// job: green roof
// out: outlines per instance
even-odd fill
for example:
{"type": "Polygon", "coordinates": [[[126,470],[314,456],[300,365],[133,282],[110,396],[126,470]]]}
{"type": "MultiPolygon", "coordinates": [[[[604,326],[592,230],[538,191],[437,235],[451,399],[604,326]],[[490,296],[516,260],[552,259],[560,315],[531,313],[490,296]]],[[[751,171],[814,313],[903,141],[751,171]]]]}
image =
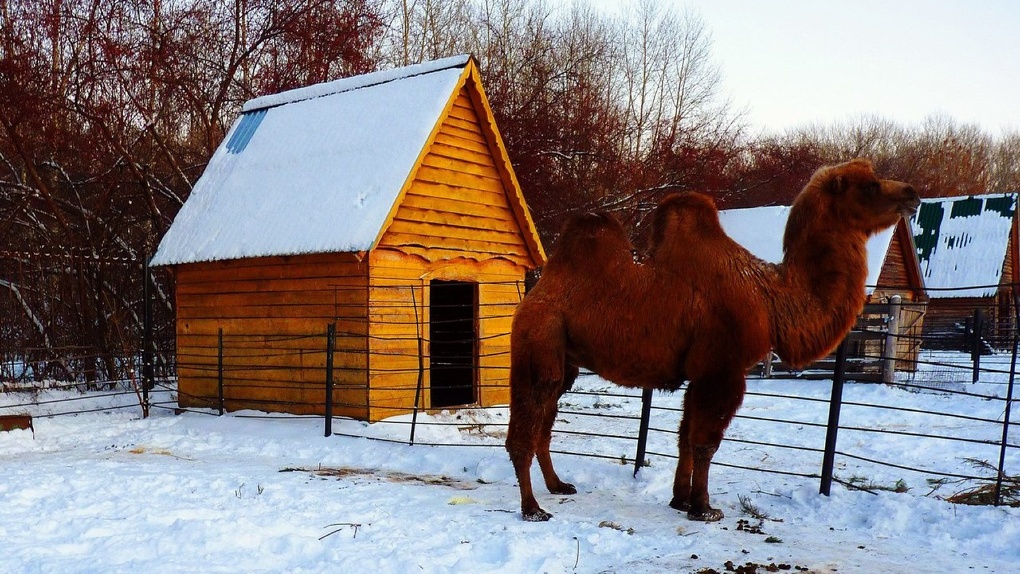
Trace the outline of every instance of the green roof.
{"type": "Polygon", "coordinates": [[[1017,193],[925,199],[913,219],[914,239],[924,282],[932,298],[965,297],[984,297],[994,295],[1000,281],[1017,205],[1017,193]]]}

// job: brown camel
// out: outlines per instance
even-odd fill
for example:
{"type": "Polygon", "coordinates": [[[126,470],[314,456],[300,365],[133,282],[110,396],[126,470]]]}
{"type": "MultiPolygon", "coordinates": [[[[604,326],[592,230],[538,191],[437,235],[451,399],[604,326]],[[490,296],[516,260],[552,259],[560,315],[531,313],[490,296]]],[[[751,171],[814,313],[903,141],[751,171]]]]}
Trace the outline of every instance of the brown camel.
{"type": "Polygon", "coordinates": [[[510,421],[506,446],[520,485],[523,519],[540,522],[552,517],[537,504],[529,472],[535,454],[550,493],[575,494],[576,488],[557,477],[550,456],[550,440],[559,397],[571,387],[580,366],[622,386],[674,390],[689,380],[679,432],[679,458],[670,506],[687,512],[689,520],[716,521],[724,514],[709,505],[708,480],[710,462],[745,394],[745,372],[772,349],[790,365],[802,366],[831,352],[852,326],[865,301],[867,237],[914,213],[921,200],[907,183],[877,179],[868,160],[857,160],[818,169],[794,202],[784,236],[784,260],[778,264],[764,263],[728,237],[721,227],[713,200],[696,192],[670,195],[654,211],[652,236],[646,261],[636,263],[624,228],[610,215],[590,214],[569,220],[538,282],[523,300],[512,321],[510,421]]]}

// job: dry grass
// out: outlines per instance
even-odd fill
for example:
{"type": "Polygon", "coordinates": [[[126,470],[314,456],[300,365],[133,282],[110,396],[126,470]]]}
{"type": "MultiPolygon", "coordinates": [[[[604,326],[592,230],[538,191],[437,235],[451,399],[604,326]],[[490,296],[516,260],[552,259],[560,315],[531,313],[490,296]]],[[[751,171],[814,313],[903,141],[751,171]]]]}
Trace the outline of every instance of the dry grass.
{"type": "MultiPolygon", "coordinates": [[[[992,481],[973,488],[958,492],[947,498],[947,501],[958,504],[977,505],[995,505],[996,482],[992,481]]],[[[1020,507],[1020,476],[1003,476],[999,496],[999,504],[1005,506],[1020,507]]],[[[971,465],[978,469],[998,473],[997,468],[986,461],[974,459],[966,459],[971,465]]]]}
{"type": "Polygon", "coordinates": [[[306,472],[317,476],[341,479],[353,477],[360,477],[375,478],[389,482],[404,483],[417,483],[444,486],[460,490],[472,490],[477,488],[476,484],[462,481],[443,475],[413,474],[375,469],[368,469],[348,467],[320,467],[314,468],[283,468],[279,472],[306,472]]]}

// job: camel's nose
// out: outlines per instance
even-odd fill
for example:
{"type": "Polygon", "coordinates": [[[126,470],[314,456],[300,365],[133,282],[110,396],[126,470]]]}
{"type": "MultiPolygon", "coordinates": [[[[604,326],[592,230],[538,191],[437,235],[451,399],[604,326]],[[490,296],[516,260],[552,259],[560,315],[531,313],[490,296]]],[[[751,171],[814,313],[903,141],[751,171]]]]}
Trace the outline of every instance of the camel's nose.
{"type": "Polygon", "coordinates": [[[901,210],[901,214],[905,217],[909,217],[916,213],[920,205],[921,201],[920,197],[916,190],[909,184],[903,184],[903,189],[904,201],[901,210]]]}
{"type": "Polygon", "coordinates": [[[915,208],[919,206],[921,201],[918,193],[910,184],[906,184],[904,189],[904,193],[911,205],[915,208]]]}

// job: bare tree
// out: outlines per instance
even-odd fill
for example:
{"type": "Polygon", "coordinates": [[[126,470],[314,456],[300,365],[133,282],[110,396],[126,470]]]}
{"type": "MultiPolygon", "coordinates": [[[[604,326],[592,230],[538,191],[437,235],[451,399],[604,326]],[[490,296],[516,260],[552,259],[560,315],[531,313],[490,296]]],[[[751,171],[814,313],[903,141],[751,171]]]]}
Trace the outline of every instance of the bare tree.
{"type": "Polygon", "coordinates": [[[1020,144],[1015,132],[996,139],[976,125],[959,123],[949,117],[937,115],[927,118],[920,126],[905,126],[877,116],[865,116],[846,122],[800,128],[781,136],[749,143],[737,177],[739,184],[727,198],[730,203],[749,205],[790,200],[795,187],[786,175],[796,173],[799,180],[806,180],[811,164],[842,162],[854,157],[870,158],[882,172],[913,183],[926,197],[970,195],[1016,190],[1020,181],[1016,160],[1020,144]],[[789,186],[790,192],[781,191],[789,186]]]}
{"type": "MultiPolygon", "coordinates": [[[[135,349],[140,321],[141,266],[173,218],[244,100],[255,95],[364,71],[375,65],[366,55],[382,24],[371,0],[43,0],[0,0],[0,285],[0,317],[4,359],[13,349],[36,349],[49,356],[34,373],[91,379],[115,376],[120,366],[116,358],[135,349]]],[[[157,289],[166,312],[171,304],[168,292],[157,289]]]]}
{"type": "Polygon", "coordinates": [[[1020,131],[1005,132],[995,143],[990,164],[990,172],[988,187],[990,192],[1020,192],[1020,131]]]}
{"type": "Polygon", "coordinates": [[[389,65],[402,66],[455,55],[470,50],[467,43],[471,35],[474,13],[474,7],[471,0],[390,0],[385,3],[386,32],[381,43],[382,50],[378,58],[389,65]]]}
{"type": "Polygon", "coordinates": [[[625,101],[629,127],[628,150],[632,158],[641,158],[663,142],[675,142],[688,139],[691,134],[711,133],[727,109],[720,97],[721,75],[711,58],[711,38],[702,20],[693,11],[676,12],[654,0],[639,0],[635,9],[618,22],[623,48],[620,55],[621,101],[625,101]]]}

